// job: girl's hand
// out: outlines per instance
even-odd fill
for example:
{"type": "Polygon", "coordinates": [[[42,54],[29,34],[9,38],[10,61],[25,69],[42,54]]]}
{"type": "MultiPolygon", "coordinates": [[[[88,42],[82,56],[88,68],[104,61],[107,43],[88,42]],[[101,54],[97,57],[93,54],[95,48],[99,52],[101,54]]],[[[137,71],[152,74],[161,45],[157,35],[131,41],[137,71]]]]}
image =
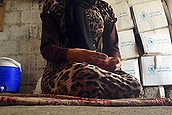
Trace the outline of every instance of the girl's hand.
{"type": "Polygon", "coordinates": [[[75,62],[86,62],[90,64],[97,65],[95,66],[103,67],[108,65],[107,61],[108,57],[107,55],[103,53],[97,52],[90,50],[83,49],[79,48],[75,48],[73,49],[69,49],[67,54],[67,58],[70,63],[70,61],[75,62]]]}
{"type": "Polygon", "coordinates": [[[120,70],[121,66],[120,58],[118,57],[109,57],[109,59],[107,61],[108,65],[104,68],[107,70],[113,72],[120,70]]]}

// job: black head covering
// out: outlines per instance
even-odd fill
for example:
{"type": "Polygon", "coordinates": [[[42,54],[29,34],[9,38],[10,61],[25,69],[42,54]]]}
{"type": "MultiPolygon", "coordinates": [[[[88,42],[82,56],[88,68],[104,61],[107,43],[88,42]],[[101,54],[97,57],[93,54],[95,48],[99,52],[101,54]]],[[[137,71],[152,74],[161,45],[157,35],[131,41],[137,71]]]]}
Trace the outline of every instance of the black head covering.
{"type": "Polygon", "coordinates": [[[66,1],[65,12],[65,17],[66,33],[69,40],[69,47],[85,48],[88,49],[95,50],[94,45],[93,47],[93,42],[90,31],[89,25],[89,21],[85,10],[89,9],[90,8],[95,4],[96,0],[68,0],[66,1]]]}

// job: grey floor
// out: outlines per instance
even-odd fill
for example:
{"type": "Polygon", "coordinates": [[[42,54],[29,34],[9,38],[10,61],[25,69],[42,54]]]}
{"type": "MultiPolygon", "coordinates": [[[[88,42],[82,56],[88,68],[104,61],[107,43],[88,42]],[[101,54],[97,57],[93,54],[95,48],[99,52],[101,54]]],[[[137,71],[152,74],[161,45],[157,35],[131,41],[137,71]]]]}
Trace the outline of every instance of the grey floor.
{"type": "Polygon", "coordinates": [[[155,106],[131,107],[100,107],[82,106],[0,106],[0,115],[172,115],[172,106],[155,106]]]}

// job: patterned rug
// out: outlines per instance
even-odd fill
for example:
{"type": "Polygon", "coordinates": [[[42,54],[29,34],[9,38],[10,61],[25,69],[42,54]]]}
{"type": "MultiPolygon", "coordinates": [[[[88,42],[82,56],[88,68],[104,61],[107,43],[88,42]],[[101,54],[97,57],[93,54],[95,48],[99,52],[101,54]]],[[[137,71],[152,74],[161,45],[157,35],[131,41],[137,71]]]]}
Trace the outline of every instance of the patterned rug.
{"type": "Polygon", "coordinates": [[[0,104],[1,106],[24,105],[30,106],[41,105],[57,105],[76,106],[111,106],[109,107],[118,106],[171,106],[172,104],[172,98],[144,98],[140,99],[136,98],[128,99],[113,99],[115,100],[103,99],[85,98],[70,96],[63,95],[47,94],[2,94],[4,93],[0,94],[0,104]]]}

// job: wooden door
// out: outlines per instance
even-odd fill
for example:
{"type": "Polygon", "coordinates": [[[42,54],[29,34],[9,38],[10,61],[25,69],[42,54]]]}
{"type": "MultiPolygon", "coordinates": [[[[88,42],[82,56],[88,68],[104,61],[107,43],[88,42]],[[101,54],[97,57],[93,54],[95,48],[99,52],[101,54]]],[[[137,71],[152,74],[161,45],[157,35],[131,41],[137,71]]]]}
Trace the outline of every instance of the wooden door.
{"type": "Polygon", "coordinates": [[[0,32],[4,31],[3,30],[4,23],[4,19],[6,7],[6,0],[0,0],[0,32]]]}

